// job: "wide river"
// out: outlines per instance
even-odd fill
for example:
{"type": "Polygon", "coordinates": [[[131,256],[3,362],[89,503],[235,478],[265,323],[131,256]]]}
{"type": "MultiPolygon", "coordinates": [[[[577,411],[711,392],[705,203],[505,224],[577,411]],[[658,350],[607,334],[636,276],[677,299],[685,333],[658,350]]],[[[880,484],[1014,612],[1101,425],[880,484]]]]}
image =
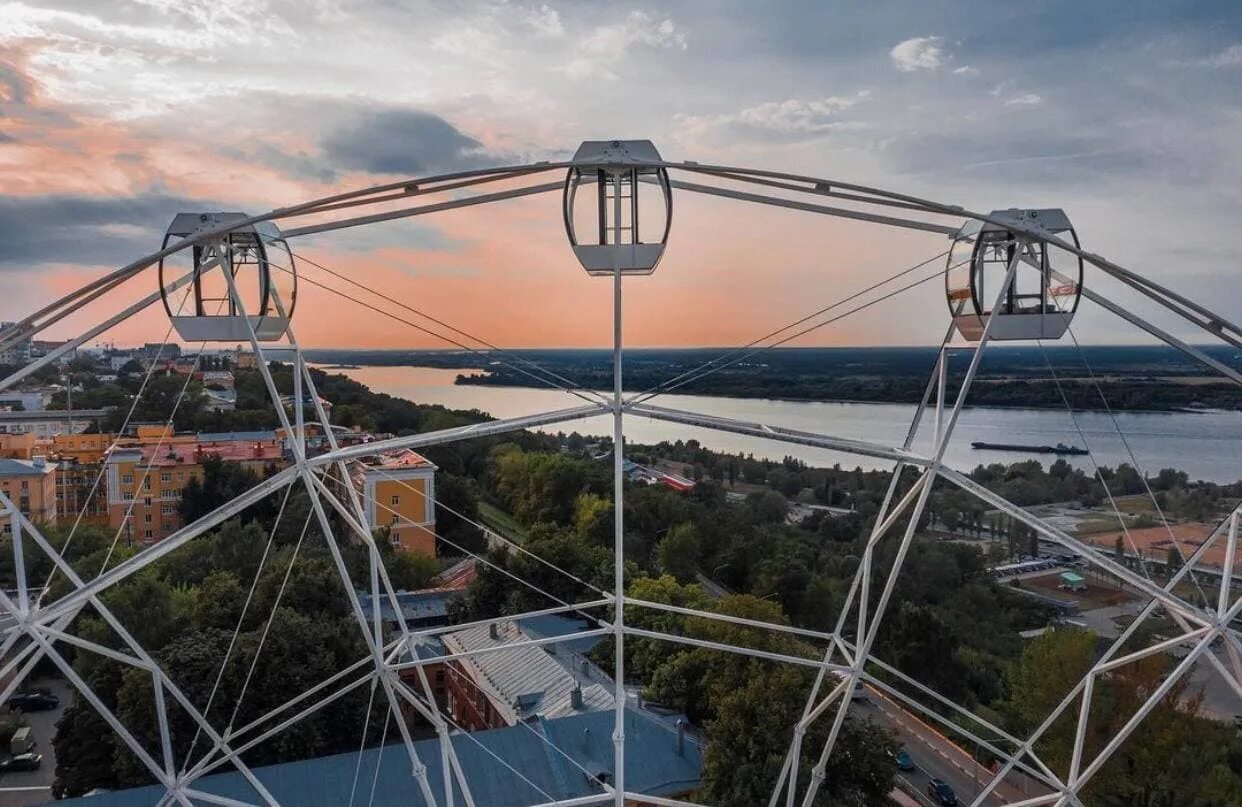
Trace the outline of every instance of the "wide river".
{"type": "MultiPolygon", "coordinates": [[[[1090,449],[1091,456],[1068,456],[1066,461],[1091,473],[1094,461],[1107,466],[1129,461],[1151,475],[1165,466],[1185,471],[1193,478],[1227,483],[1242,479],[1242,412],[1169,413],[1108,413],[984,408],[964,409],[945,458],[949,465],[966,471],[981,463],[1010,462],[1032,457],[1048,464],[1054,456],[972,449],[972,441],[1042,445],[1062,443],[1090,449]]],[[[666,394],[652,400],[655,405],[896,446],[902,443],[916,407],[902,404],[803,402],[666,394]]],[[[560,390],[453,384],[459,370],[412,367],[377,367],[337,370],[375,390],[413,401],[459,409],[479,409],[501,419],[579,405],[581,400],[560,390]]],[[[630,416],[625,421],[626,440],[642,444],[692,439],[713,450],[773,459],[794,456],[814,466],[885,467],[879,460],[820,449],[630,416]]],[[[597,435],[612,434],[611,418],[600,416],[547,427],[546,431],[597,435]]],[[[924,422],[914,449],[928,452],[931,438],[930,422],[924,422]]]]}

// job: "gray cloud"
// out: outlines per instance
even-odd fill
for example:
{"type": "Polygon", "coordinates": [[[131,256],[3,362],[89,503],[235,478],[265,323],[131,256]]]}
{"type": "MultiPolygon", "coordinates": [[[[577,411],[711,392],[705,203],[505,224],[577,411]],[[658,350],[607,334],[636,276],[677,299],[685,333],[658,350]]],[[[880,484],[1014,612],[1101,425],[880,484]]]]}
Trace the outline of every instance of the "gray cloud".
{"type": "Polygon", "coordinates": [[[26,103],[29,93],[29,80],[18,70],[14,66],[0,62],[0,100],[17,105],[26,103]]]}
{"type": "Polygon", "coordinates": [[[128,197],[94,197],[61,194],[29,197],[14,196],[0,197],[0,231],[6,235],[0,241],[0,268],[23,269],[58,263],[89,265],[122,265],[160,248],[165,228],[175,213],[184,211],[235,209],[226,205],[154,193],[128,197]]]}
{"type": "Polygon", "coordinates": [[[1094,175],[1132,172],[1141,169],[1149,160],[1148,156],[1137,150],[1119,145],[1118,141],[1099,136],[1069,134],[1061,136],[1049,135],[1003,137],[994,132],[966,133],[916,133],[897,137],[888,144],[884,152],[894,170],[904,174],[952,174],[969,172],[979,177],[994,170],[999,182],[1040,180],[1058,183],[1087,181],[1094,175]]]}
{"type": "Polygon", "coordinates": [[[265,142],[258,142],[241,146],[225,146],[218,149],[221,155],[247,163],[264,165],[297,180],[317,182],[327,184],[334,182],[338,176],[338,172],[320,158],[302,151],[290,151],[265,142]]]}
{"type": "Polygon", "coordinates": [[[446,120],[428,112],[411,109],[376,109],[360,111],[358,119],[342,127],[322,140],[320,145],[331,164],[342,169],[359,170],[379,174],[413,174],[467,169],[480,166],[495,159],[486,153],[480,142],[462,132],[446,120]]]}

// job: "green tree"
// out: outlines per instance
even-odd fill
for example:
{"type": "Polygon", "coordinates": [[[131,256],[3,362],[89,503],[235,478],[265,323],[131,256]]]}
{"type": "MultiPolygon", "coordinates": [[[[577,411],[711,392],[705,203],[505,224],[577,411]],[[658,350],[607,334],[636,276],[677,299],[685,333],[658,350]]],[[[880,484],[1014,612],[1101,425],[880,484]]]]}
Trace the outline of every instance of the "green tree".
{"type": "MultiPolygon", "coordinates": [[[[182,498],[179,508],[184,523],[190,523],[249,490],[260,482],[258,475],[239,463],[225,462],[217,457],[205,457],[202,463],[204,473],[201,479],[191,478],[182,489],[182,498]]],[[[265,504],[246,511],[253,517],[259,517],[260,512],[266,516],[267,510],[265,504]]]]}
{"type": "Polygon", "coordinates": [[[773,490],[753,493],[748,495],[747,500],[754,514],[760,521],[768,523],[779,523],[785,520],[788,510],[788,504],[784,496],[773,490]]]}
{"type": "Polygon", "coordinates": [[[1180,569],[1183,562],[1182,554],[1176,546],[1170,546],[1167,551],[1165,565],[1165,569],[1166,575],[1172,576],[1180,569]]]}
{"type": "Polygon", "coordinates": [[[701,543],[696,527],[689,522],[672,527],[657,546],[657,563],[662,571],[673,576],[683,583],[693,579],[698,568],[701,543]]]}
{"type": "Polygon", "coordinates": [[[436,511],[436,530],[438,538],[438,552],[444,555],[454,556],[469,552],[480,553],[485,547],[484,535],[472,522],[479,523],[478,502],[480,494],[475,482],[467,477],[442,472],[437,474],[435,485],[436,511]]]}

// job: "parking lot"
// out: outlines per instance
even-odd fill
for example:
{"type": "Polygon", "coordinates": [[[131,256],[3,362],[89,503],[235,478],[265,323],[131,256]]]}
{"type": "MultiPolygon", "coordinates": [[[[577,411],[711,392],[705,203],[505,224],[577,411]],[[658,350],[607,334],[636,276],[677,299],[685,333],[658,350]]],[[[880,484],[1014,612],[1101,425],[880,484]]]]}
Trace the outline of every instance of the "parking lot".
{"type": "MultiPolygon", "coordinates": [[[[38,679],[31,682],[31,688],[46,689],[60,697],[60,706],[53,710],[26,713],[26,721],[31,728],[37,744],[34,752],[44,755],[40,770],[27,772],[14,772],[0,775],[0,807],[24,807],[28,805],[40,804],[51,800],[51,787],[55,773],[55,755],[52,741],[55,733],[55,725],[73,695],[66,683],[57,679],[38,679]]],[[[2,750],[7,758],[8,747],[2,750]]]]}

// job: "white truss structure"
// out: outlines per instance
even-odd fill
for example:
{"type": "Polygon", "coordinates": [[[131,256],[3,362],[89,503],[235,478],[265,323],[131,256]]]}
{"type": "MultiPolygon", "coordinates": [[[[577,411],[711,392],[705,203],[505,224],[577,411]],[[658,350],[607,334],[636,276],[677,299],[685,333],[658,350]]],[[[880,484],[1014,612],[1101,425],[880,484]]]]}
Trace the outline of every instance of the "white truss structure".
{"type": "MultiPolygon", "coordinates": [[[[526,642],[535,646],[590,635],[609,635],[615,647],[614,777],[599,795],[547,803],[564,805],[625,804],[629,798],[666,806],[690,803],[627,791],[625,776],[625,641],[628,636],[677,643],[814,668],[817,674],[768,807],[814,804],[855,691],[862,686],[883,694],[931,723],[1004,761],[974,798],[974,805],[1076,805],[1093,776],[1199,659],[1206,659],[1242,700],[1242,637],[1232,623],[1242,610],[1226,570],[1211,608],[1176,593],[1207,548],[1224,542],[1227,571],[1237,555],[1240,509],[1188,557],[1178,573],[1163,587],[942,463],[989,339],[990,319],[976,345],[953,345],[951,325],[903,445],[893,446],[671,409],[648,403],[653,394],[623,394],[622,272],[613,272],[614,384],[611,396],[579,395],[586,402],[573,407],[345,447],[338,445],[292,328],[285,334],[282,355],[292,352],[295,384],[291,413],[287,413],[264,357],[275,347],[248,336],[281,426],[295,439],[292,463],[251,490],[93,578],[82,578],[10,499],[0,493],[0,517],[9,521],[17,580],[15,594],[0,592],[0,604],[11,619],[0,645],[0,680],[11,675],[0,702],[16,691],[43,657],[55,664],[165,789],[165,804],[241,804],[197,789],[197,780],[213,771],[235,769],[253,786],[256,804],[278,804],[241,756],[298,721],[351,693],[367,688],[382,695],[409,758],[411,782],[428,805],[475,807],[469,783],[451,740],[454,728],[438,707],[413,643],[446,629],[414,630],[406,623],[358,493],[351,485],[333,486],[330,477],[346,479],[345,462],[392,449],[425,447],[610,414],[614,420],[614,588],[594,599],[471,624],[482,625],[542,614],[589,611],[599,613],[598,627],[582,634],[526,642]],[[628,415],[833,450],[894,463],[891,482],[834,631],[821,632],[628,598],[624,586],[624,421],[628,415]],[[1149,601],[1102,658],[1029,737],[1013,736],[876,657],[872,650],[932,488],[938,480],[958,487],[1079,555],[1149,601]],[[345,590],[368,655],[246,726],[215,727],[102,601],[101,594],[255,504],[299,485],[305,489],[345,590]],[[1086,759],[1085,740],[1095,683],[1121,666],[1188,641],[1194,647],[1101,751],[1086,759]],[[139,669],[151,676],[159,734],[159,752],[151,753],[75,671],[60,648],[67,645],[139,669]],[[638,628],[625,622],[632,609],[651,609],[799,636],[825,643],[823,658],[811,659],[638,628]],[[1035,744],[1059,717],[1077,714],[1069,774],[1056,774],[1037,756],[1035,744]],[[72,586],[68,594],[46,603],[26,572],[32,546],[47,556],[72,586]],[[1183,633],[1147,648],[1121,652],[1144,621],[1161,609],[1176,621],[1183,633]],[[365,607],[350,580],[340,548],[348,541],[369,547],[370,608],[365,607]],[[206,748],[197,758],[175,759],[170,715],[176,708],[190,718],[206,748]],[[125,650],[116,650],[68,632],[76,616],[93,611],[122,639],[125,650]],[[439,738],[437,759],[420,759],[402,711],[409,708],[430,723],[439,738]],[[955,397],[946,395],[949,357],[967,351],[970,365],[955,397]],[[895,560],[875,588],[876,550],[885,539],[896,544],[895,560]],[[308,423],[321,426],[330,450],[311,455],[304,440],[308,423]],[[388,602],[400,623],[398,636],[385,641],[380,622],[381,603],[388,602]],[[821,748],[803,749],[809,726],[820,720],[831,724],[821,748]],[[1016,798],[1005,782],[1017,771],[1040,792],[1016,798]],[[931,450],[922,455],[912,448],[925,420],[932,424],[931,450]],[[444,791],[434,793],[427,775],[428,765],[439,766],[444,791]],[[1231,662],[1228,666],[1208,649],[1222,637],[1231,662]],[[815,760],[808,782],[799,769],[805,749],[815,760]],[[417,670],[417,687],[400,676],[409,669],[417,670]],[[903,490],[907,470],[917,477],[903,490]],[[349,528],[341,535],[333,518],[349,528]]],[[[957,233],[962,219],[991,223],[990,217],[958,207],[828,179],[697,163],[651,162],[644,167],[668,171],[671,189],[947,236],[957,233]]],[[[406,180],[278,209],[242,222],[285,222],[288,239],[562,190],[562,183],[538,181],[571,163],[540,163],[406,180]],[[479,193],[493,182],[517,186],[479,193]],[[314,221],[291,228],[286,223],[302,216],[314,221]]],[[[161,299],[158,291],[116,308],[115,296],[165,256],[225,234],[222,230],[181,241],[92,282],[24,319],[0,337],[0,349],[40,332],[101,299],[117,312],[0,382],[3,390],[161,299]]],[[[1118,281],[1214,337],[1242,348],[1242,329],[1203,306],[1071,243],[1034,231],[1017,233],[1018,245],[997,295],[1003,295],[1031,244],[1052,244],[1084,259],[1098,278],[1118,281]]],[[[1240,385],[1242,375],[1088,286],[1082,296],[1240,385]]],[[[231,274],[225,271],[231,299],[245,321],[244,301],[231,274]]],[[[188,274],[165,288],[180,289],[192,280],[188,274]]]]}

